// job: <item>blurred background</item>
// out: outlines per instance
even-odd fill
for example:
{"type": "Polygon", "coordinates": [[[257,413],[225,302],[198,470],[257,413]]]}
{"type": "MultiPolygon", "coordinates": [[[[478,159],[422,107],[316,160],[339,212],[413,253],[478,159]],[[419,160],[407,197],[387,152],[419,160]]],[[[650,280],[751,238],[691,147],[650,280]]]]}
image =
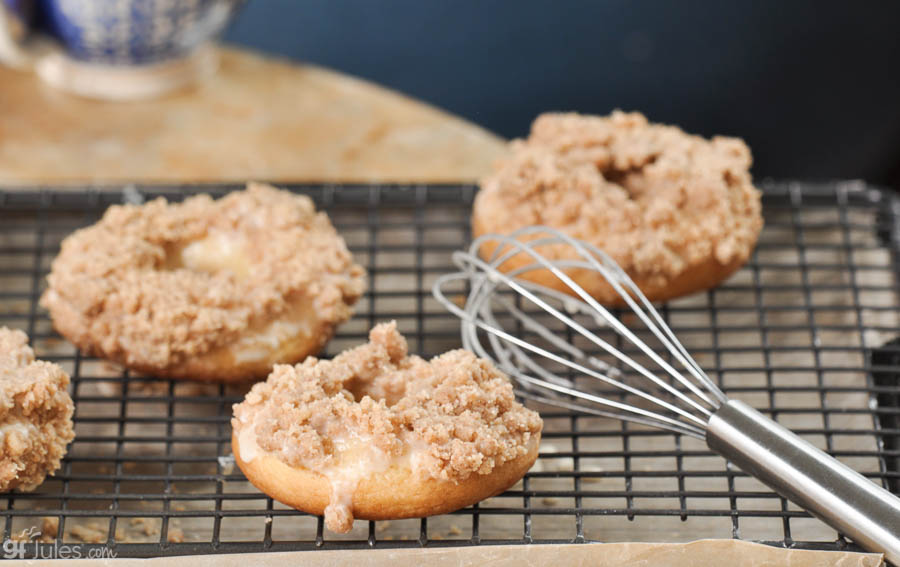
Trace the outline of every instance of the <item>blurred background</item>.
{"type": "Polygon", "coordinates": [[[900,2],[782,1],[769,0],[752,2],[574,1],[556,3],[528,0],[513,2],[464,0],[449,2],[337,0],[329,1],[250,0],[225,34],[226,41],[360,76],[448,110],[506,137],[523,136],[535,115],[546,110],[568,110],[604,114],[616,108],[642,111],[653,121],[674,123],[702,135],[724,134],[744,137],[754,152],[756,178],[855,178],[900,187],[900,2]]]}

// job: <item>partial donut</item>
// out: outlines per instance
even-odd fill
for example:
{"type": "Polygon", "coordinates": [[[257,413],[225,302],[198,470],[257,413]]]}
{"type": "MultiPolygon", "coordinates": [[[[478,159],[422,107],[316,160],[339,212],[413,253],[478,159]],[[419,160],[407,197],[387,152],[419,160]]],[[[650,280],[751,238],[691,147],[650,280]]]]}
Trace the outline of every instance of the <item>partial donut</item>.
{"type": "Polygon", "coordinates": [[[245,191],[235,192],[215,202],[209,195],[196,196],[174,205],[161,198],[140,206],[112,206],[97,224],[74,233],[64,240],[59,256],[54,260],[41,304],[49,310],[56,330],[86,352],[112,360],[132,369],[161,377],[227,381],[264,378],[276,363],[293,363],[319,351],[333,334],[335,326],[349,318],[352,305],[364,290],[364,270],[355,261],[325,213],[316,211],[310,198],[252,183],[245,191]]]}
{"type": "MultiPolygon", "coordinates": [[[[482,180],[474,205],[472,224],[475,237],[490,233],[506,234],[529,225],[548,225],[592,244],[607,252],[630,276],[650,300],[661,301],[717,286],[749,259],[763,224],[759,191],[754,188],[750,175],[751,153],[743,141],[735,138],[716,137],[710,140],[685,133],[677,127],[649,123],[642,114],[615,112],[608,117],[545,113],[534,120],[529,138],[512,142],[510,155],[482,180]]],[[[569,274],[601,303],[621,304],[620,296],[596,273],[574,270],[569,274]]],[[[569,288],[547,270],[534,270],[520,276],[567,293],[569,288]]],[[[552,259],[575,258],[573,251],[565,246],[547,246],[538,251],[552,259]]],[[[501,268],[507,272],[534,262],[523,253],[508,260],[501,268]]],[[[497,246],[495,242],[481,248],[482,257],[491,258],[497,246]]]]}
{"type": "Polygon", "coordinates": [[[73,402],[68,392],[69,376],[56,364],[36,360],[25,333],[0,326],[0,493],[12,490],[31,491],[42,483],[47,475],[57,470],[70,442],[74,437],[72,417],[74,410],[73,402]]]}
{"type": "Polygon", "coordinates": [[[516,401],[510,381],[490,363],[464,350],[455,350],[427,361],[407,354],[407,344],[393,323],[377,325],[370,333],[370,342],[345,352],[330,361],[309,358],[297,366],[277,365],[267,381],[255,384],[242,403],[234,405],[232,446],[237,464],[252,484],[276,500],[311,514],[324,515],[327,528],[337,532],[349,532],[354,518],[377,520],[421,517],[454,511],[504,491],[524,475],[537,458],[542,422],[539,416],[516,401]]]}

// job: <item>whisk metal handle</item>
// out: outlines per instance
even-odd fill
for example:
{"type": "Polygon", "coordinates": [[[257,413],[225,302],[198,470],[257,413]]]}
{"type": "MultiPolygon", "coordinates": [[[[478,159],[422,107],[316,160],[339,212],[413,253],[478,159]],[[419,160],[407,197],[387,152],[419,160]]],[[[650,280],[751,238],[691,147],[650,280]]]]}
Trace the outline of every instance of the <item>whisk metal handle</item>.
{"type": "Polygon", "coordinates": [[[744,403],[735,399],[724,404],[710,419],[705,437],[710,448],[800,506],[867,549],[883,553],[887,560],[900,566],[900,499],[744,403]]]}

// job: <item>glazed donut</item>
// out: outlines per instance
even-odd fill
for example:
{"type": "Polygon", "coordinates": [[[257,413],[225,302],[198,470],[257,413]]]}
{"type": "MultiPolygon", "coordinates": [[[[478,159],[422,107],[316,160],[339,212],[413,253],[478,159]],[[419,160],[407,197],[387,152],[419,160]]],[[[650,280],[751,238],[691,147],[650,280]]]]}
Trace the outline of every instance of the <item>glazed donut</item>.
{"type": "Polygon", "coordinates": [[[29,492],[41,484],[47,475],[58,469],[68,444],[74,437],[72,416],[74,411],[73,401],[67,391],[69,376],[56,364],[36,360],[25,333],[0,326],[0,492],[16,489],[29,492]]]}
{"type": "MultiPolygon", "coordinates": [[[[607,252],[628,274],[650,300],[661,301],[716,286],[749,260],[762,226],[760,194],[754,187],[748,170],[752,159],[748,148],[740,139],[719,137],[708,140],[685,133],[677,127],[649,123],[642,114],[615,111],[609,118],[574,114],[543,114],[534,121],[529,138],[512,142],[510,155],[482,180],[474,205],[472,223],[475,237],[490,233],[506,234],[529,225],[547,225],[588,242],[607,252]]],[[[601,303],[620,304],[620,296],[596,273],[573,269],[569,275],[601,303]]],[[[537,283],[566,292],[570,289],[547,270],[533,270],[520,275],[537,283]]],[[[546,246],[538,251],[552,259],[574,259],[575,253],[566,246],[546,246]]],[[[520,252],[500,267],[507,272],[531,264],[534,260],[520,252]]],[[[497,242],[485,244],[479,251],[486,260],[496,252],[497,242]]]]}
{"type": "Polygon", "coordinates": [[[254,183],[217,201],[206,195],[194,196],[177,205],[160,198],[140,206],[112,206],[98,223],[66,237],[52,268],[41,304],[49,310],[55,329],[82,350],[114,361],[134,370],[162,377],[230,381],[265,377],[275,363],[292,363],[320,350],[331,337],[336,326],[351,316],[351,306],[364,291],[364,270],[356,263],[324,212],[317,213],[310,198],[254,183]]]}
{"type": "Polygon", "coordinates": [[[453,511],[504,491],[520,479],[537,459],[542,422],[538,415],[515,401],[511,382],[490,363],[464,350],[451,351],[428,361],[407,354],[407,344],[393,323],[377,325],[370,333],[370,342],[345,352],[328,362],[310,357],[297,366],[277,365],[267,381],[255,384],[242,403],[234,405],[232,446],[236,462],[251,483],[277,501],[311,514],[324,515],[329,530],[349,532],[354,518],[376,520],[421,517],[453,511]]]}

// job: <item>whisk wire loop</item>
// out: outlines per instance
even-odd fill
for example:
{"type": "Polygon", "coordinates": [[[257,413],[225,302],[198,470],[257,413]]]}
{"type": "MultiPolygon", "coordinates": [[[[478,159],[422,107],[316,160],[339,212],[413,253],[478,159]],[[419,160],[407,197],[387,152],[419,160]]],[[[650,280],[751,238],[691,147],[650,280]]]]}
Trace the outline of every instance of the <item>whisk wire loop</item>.
{"type": "MultiPolygon", "coordinates": [[[[472,252],[477,252],[484,242],[500,238],[505,247],[496,247],[490,262],[492,268],[496,269],[518,253],[525,252],[544,268],[548,269],[620,334],[630,340],[668,373],[715,409],[728,399],[697,364],[635,283],[607,253],[593,245],[573,238],[555,229],[544,226],[531,226],[515,231],[508,237],[485,235],[476,240],[470,248],[470,253],[459,257],[469,257],[472,252]],[[598,271],[626,303],[632,311],[691,375],[716,398],[717,402],[712,401],[694,384],[685,378],[632,333],[618,318],[614,316],[560,268],[582,268],[598,271]],[[540,246],[565,243],[578,253],[583,261],[550,261],[534,249],[540,246]],[[552,237],[522,242],[520,237],[549,232],[552,237]],[[633,299],[638,297],[641,307],[633,299]]],[[[534,264],[508,273],[516,275],[536,269],[534,264]]]]}
{"type": "MultiPolygon", "coordinates": [[[[507,343],[502,349],[499,343],[492,349],[496,356],[491,356],[476,339],[464,340],[464,345],[480,356],[495,359],[499,366],[515,377],[522,385],[538,387],[640,416],[651,421],[658,427],[677,428],[684,433],[702,437],[705,421],[685,410],[636,388],[512,335],[491,322],[496,322],[491,315],[484,316],[484,320],[475,317],[448,300],[445,305],[466,324],[471,324],[473,333],[477,327],[489,333],[489,340],[501,339],[507,343]],[[520,349],[542,356],[552,362],[558,363],[584,375],[598,380],[657,405],[694,422],[694,426],[645,409],[618,402],[566,386],[565,381],[551,374],[538,365],[520,349]],[[543,379],[531,376],[521,371],[521,366],[528,366],[534,373],[542,375],[543,379]],[[511,354],[515,355],[517,364],[513,364],[511,354]]],[[[441,278],[444,283],[452,279],[461,279],[462,275],[452,274],[441,278]]],[[[532,397],[527,390],[524,397],[532,397]]]]}

